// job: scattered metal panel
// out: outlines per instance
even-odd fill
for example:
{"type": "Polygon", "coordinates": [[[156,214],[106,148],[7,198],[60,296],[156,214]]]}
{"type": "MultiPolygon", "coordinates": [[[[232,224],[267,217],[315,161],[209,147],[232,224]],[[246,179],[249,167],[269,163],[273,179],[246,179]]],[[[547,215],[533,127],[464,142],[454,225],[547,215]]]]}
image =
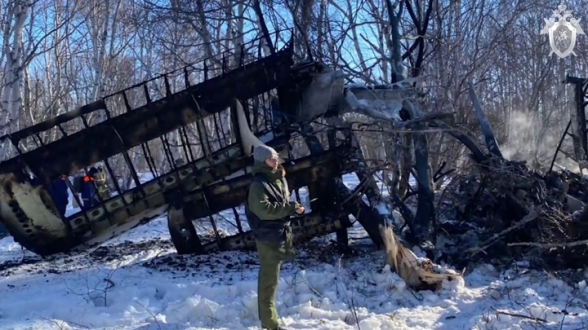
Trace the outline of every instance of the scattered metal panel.
{"type": "MultiPolygon", "coordinates": [[[[50,129],[53,127],[60,125],[69,121],[98,110],[104,109],[106,107],[104,101],[105,100],[99,100],[83,106],[75,110],[59,115],[58,116],[10,134],[15,141],[18,142],[23,139],[27,137],[50,129]]],[[[8,134],[4,136],[0,137],[0,142],[8,138],[8,134]]]]}
{"type": "Polygon", "coordinates": [[[0,179],[0,220],[16,241],[22,244],[28,249],[41,255],[59,252],[67,242],[70,232],[57,211],[48,193],[40,186],[33,187],[28,181],[24,181],[13,174],[1,174],[0,179]],[[27,242],[26,246],[23,242],[27,242]]]}
{"type": "MultiPolygon", "coordinates": [[[[50,129],[78,118],[84,115],[105,109],[107,99],[138,87],[142,87],[150,83],[166,77],[180,73],[184,73],[183,80],[189,82],[189,74],[199,70],[197,65],[203,64],[204,78],[201,82],[209,79],[206,62],[212,61],[216,61],[218,57],[223,57],[226,53],[231,51],[227,51],[217,55],[214,55],[210,58],[206,58],[202,59],[197,62],[189,64],[184,67],[164,73],[142,82],[105,96],[102,100],[98,100],[79,108],[57,116],[36,124],[30,127],[22,129],[16,132],[12,133],[13,137],[17,143],[21,140],[27,137],[50,129]]],[[[262,38],[257,38],[249,41],[243,44],[241,48],[255,47],[262,48],[262,38]]],[[[292,51],[292,39],[287,44],[281,47],[281,51],[292,51]]],[[[263,57],[257,58],[250,58],[248,63],[241,63],[235,68],[242,67],[246,64],[254,62],[263,57]]],[[[279,36],[286,30],[278,30],[272,33],[278,41],[279,36]]],[[[9,137],[7,135],[0,137],[0,143],[9,137]]],[[[271,58],[271,55],[265,58],[271,58]]]]}
{"type": "MultiPolygon", "coordinates": [[[[183,191],[191,191],[203,185],[211,184],[234,172],[247,166],[248,160],[243,157],[240,146],[236,144],[230,147],[216,152],[213,156],[215,169],[211,169],[207,159],[199,159],[178,168],[177,173],[173,171],[144,183],[142,187],[145,197],[137,186],[111,198],[100,205],[85,211],[81,211],[68,217],[72,234],[63,233],[53,241],[47,240],[29,239],[28,235],[51,237],[43,234],[48,226],[64,226],[60,218],[53,220],[36,209],[27,214],[36,214],[26,228],[22,228],[19,221],[18,212],[12,215],[8,206],[4,208],[0,204],[0,211],[9,212],[2,215],[2,221],[13,236],[19,235],[19,243],[29,250],[39,253],[47,254],[69,250],[75,245],[86,242],[85,246],[93,246],[118,235],[165,212],[169,201],[168,194],[173,194],[180,186],[183,191]]],[[[37,199],[38,193],[19,194],[18,204],[33,205],[43,205],[37,199]]],[[[13,174],[0,175],[0,183],[3,178],[12,182],[18,182],[13,174]]],[[[12,200],[2,195],[0,190],[0,202],[12,200]]],[[[26,183],[16,183],[13,185],[19,187],[30,185],[26,183]]]]}

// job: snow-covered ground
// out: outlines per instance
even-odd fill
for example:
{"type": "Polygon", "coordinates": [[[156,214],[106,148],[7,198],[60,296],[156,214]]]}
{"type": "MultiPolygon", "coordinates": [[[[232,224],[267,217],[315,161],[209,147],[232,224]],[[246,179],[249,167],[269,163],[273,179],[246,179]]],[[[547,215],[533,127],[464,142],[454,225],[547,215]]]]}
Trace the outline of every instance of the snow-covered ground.
{"type": "MultiPolygon", "coordinates": [[[[177,256],[170,242],[165,219],[159,218],[107,243],[102,247],[81,255],[58,255],[44,260],[20,248],[10,237],[0,240],[0,329],[258,329],[256,292],[258,264],[255,252],[222,252],[206,256],[177,256]]],[[[424,291],[415,292],[405,287],[404,282],[384,264],[383,253],[373,249],[361,228],[355,227],[349,232],[356,254],[342,257],[328,241],[334,237],[316,239],[299,247],[297,261],[283,265],[277,298],[278,310],[283,324],[291,329],[416,329],[588,329],[588,293],[583,270],[575,273],[572,281],[566,282],[546,273],[531,271],[521,266],[514,269],[498,270],[486,264],[466,272],[465,283],[446,283],[439,292],[424,291]]],[[[230,222],[233,212],[225,212],[217,218],[218,226],[228,233],[235,232],[230,222]]],[[[345,181],[351,186],[358,183],[349,176],[345,181]]],[[[208,223],[203,221],[196,227],[206,230],[208,223]]]]}

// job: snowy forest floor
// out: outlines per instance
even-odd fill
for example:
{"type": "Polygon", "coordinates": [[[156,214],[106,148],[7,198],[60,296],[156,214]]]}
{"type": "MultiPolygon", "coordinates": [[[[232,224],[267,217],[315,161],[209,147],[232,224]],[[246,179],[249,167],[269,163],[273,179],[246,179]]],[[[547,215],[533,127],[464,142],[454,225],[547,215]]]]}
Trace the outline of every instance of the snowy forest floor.
{"type": "MultiPolygon", "coordinates": [[[[258,329],[256,288],[258,264],[255,252],[221,252],[205,256],[178,256],[170,241],[165,217],[161,217],[86,253],[74,255],[58,255],[43,259],[23,249],[9,237],[0,240],[0,329],[193,329],[258,329]]],[[[415,292],[405,287],[404,282],[384,264],[384,253],[374,249],[363,230],[356,225],[349,234],[354,254],[342,256],[333,245],[334,235],[316,239],[298,247],[298,259],[283,266],[277,296],[277,306],[283,325],[293,329],[393,329],[397,330],[410,329],[588,329],[588,291],[585,280],[588,275],[584,269],[555,275],[528,269],[521,262],[508,269],[497,269],[490,265],[480,265],[466,272],[465,283],[446,283],[439,292],[424,291],[415,292]]],[[[226,220],[231,218],[232,212],[225,212],[216,219],[227,232],[233,231],[226,220]]],[[[207,224],[197,224],[199,230],[206,230],[207,224]]]]}

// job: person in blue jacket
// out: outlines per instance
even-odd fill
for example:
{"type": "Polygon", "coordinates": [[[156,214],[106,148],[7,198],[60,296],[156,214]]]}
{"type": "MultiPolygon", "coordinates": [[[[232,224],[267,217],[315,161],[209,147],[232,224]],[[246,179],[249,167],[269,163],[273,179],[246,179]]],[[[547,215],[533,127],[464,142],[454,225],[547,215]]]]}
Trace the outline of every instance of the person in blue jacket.
{"type": "Polygon", "coordinates": [[[86,210],[95,206],[99,205],[99,201],[97,197],[97,191],[96,187],[94,183],[96,173],[98,172],[96,168],[92,167],[88,172],[88,173],[83,179],[81,194],[83,204],[82,206],[82,210],[86,210]]]}
{"type": "Polygon", "coordinates": [[[52,182],[47,188],[47,190],[51,196],[57,208],[62,216],[64,216],[66,211],[67,206],[69,201],[68,187],[66,182],[67,178],[64,174],[57,179],[52,182]]]}
{"type": "MultiPolygon", "coordinates": [[[[53,200],[56,207],[61,215],[64,216],[69,200],[68,187],[66,182],[67,176],[62,174],[61,176],[48,185],[44,188],[53,200]]],[[[37,186],[42,185],[37,177],[33,175],[30,181],[32,186],[37,186]]]]}

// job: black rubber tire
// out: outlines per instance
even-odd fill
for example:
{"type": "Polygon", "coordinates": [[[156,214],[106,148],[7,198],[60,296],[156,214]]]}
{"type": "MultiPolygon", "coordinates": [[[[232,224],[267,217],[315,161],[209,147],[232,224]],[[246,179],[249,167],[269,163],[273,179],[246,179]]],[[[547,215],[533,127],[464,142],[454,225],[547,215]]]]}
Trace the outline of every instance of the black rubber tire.
{"type": "Polygon", "coordinates": [[[183,214],[183,209],[175,209],[172,207],[168,213],[168,227],[172,242],[178,254],[198,254],[202,253],[202,246],[193,224],[191,221],[187,221],[183,214]]]}

